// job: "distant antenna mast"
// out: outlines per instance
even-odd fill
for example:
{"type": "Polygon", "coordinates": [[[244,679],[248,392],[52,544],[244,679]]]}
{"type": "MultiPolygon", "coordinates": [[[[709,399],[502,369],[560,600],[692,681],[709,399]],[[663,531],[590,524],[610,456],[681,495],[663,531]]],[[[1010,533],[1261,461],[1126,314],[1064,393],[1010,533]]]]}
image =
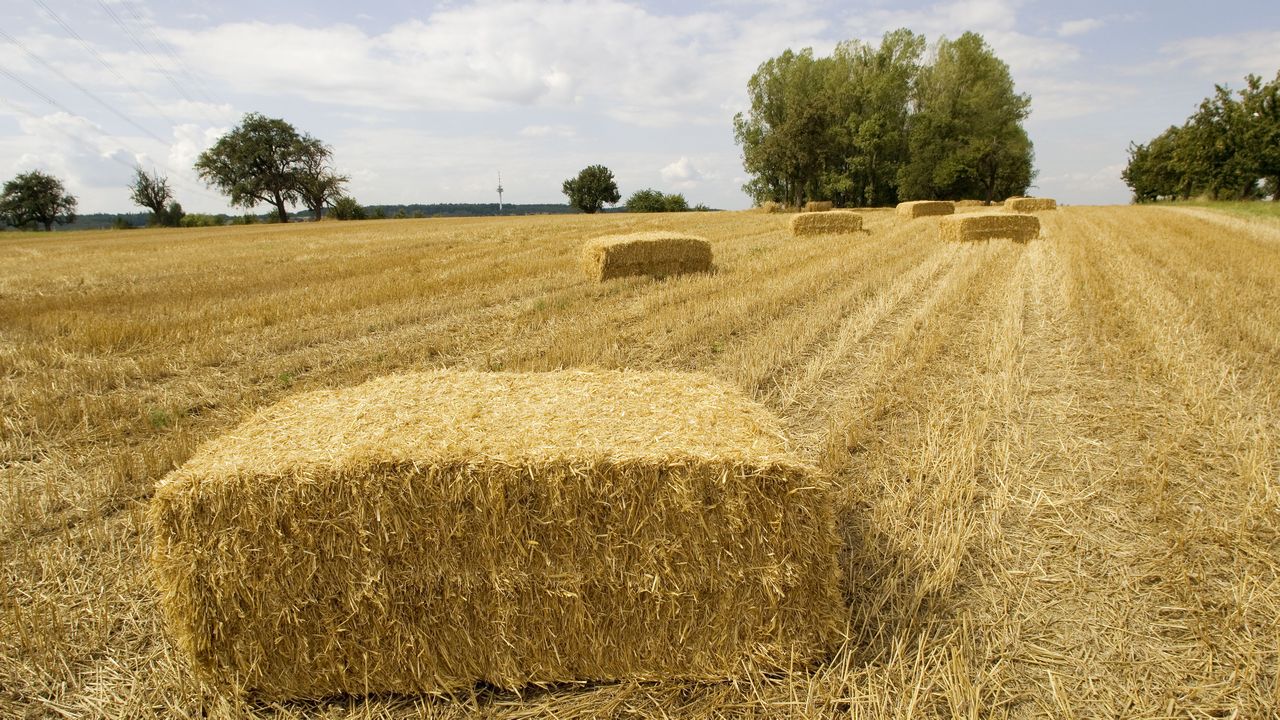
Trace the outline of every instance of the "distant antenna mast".
{"type": "Polygon", "coordinates": [[[502,197],[504,190],[501,181],[501,175],[499,171],[498,176],[498,184],[497,191],[499,198],[499,213],[501,213],[503,208],[503,204],[502,197]]]}

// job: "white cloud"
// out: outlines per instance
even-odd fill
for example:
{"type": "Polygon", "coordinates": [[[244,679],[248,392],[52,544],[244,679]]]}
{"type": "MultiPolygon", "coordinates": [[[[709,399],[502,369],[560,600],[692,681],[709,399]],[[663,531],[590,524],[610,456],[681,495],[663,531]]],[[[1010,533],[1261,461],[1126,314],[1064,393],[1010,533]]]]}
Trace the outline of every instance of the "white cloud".
{"type": "Polygon", "coordinates": [[[1175,41],[1161,46],[1160,51],[1165,60],[1143,67],[1141,71],[1162,73],[1181,68],[1189,68],[1199,76],[1218,82],[1237,82],[1249,73],[1261,74],[1265,78],[1272,78],[1280,64],[1280,30],[1263,30],[1235,34],[1195,37],[1175,41]]]}
{"type": "Polygon", "coordinates": [[[201,31],[172,31],[168,38],[184,52],[187,62],[239,91],[276,98],[286,95],[331,105],[399,111],[480,111],[527,106],[574,110],[594,110],[625,123],[656,127],[693,123],[724,123],[729,115],[721,107],[728,98],[742,98],[746,79],[762,60],[790,46],[811,45],[826,22],[797,17],[781,24],[753,15],[722,10],[671,17],[619,0],[571,0],[555,3],[510,1],[478,3],[440,8],[423,20],[407,20],[379,34],[342,24],[319,27],[253,22],[232,23],[201,31]]]}
{"type": "Polygon", "coordinates": [[[1138,94],[1138,88],[1132,85],[1096,80],[1074,80],[1043,77],[1032,77],[1018,88],[1032,96],[1032,120],[1036,122],[1080,117],[1112,111],[1120,103],[1138,94]]]}
{"type": "Polygon", "coordinates": [[[663,167],[660,172],[662,179],[668,184],[681,189],[690,189],[697,186],[698,182],[702,179],[703,173],[692,163],[688,157],[682,156],[677,160],[663,167]]]}
{"type": "Polygon", "coordinates": [[[567,125],[532,125],[522,128],[519,132],[520,137],[533,138],[545,138],[549,137],[568,138],[575,137],[577,133],[574,127],[567,125]]]}
{"type": "Polygon", "coordinates": [[[1063,22],[1059,26],[1058,31],[1058,35],[1064,37],[1072,37],[1090,32],[1103,26],[1105,22],[1096,18],[1085,18],[1063,22]]]}

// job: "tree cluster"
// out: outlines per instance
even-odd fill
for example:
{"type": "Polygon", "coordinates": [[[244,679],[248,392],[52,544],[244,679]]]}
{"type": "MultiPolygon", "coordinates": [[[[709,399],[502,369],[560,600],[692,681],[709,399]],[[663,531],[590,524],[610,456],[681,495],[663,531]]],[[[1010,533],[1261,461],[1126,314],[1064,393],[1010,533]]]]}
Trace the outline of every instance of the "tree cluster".
{"type": "Polygon", "coordinates": [[[308,134],[300,134],[289,122],[249,112],[243,118],[240,125],[219,139],[215,145],[201,154],[194,167],[204,180],[227,195],[233,205],[250,208],[263,202],[275,206],[278,222],[288,222],[287,205],[303,204],[317,220],[322,218],[324,207],[342,196],[342,187],[350,178],[336,173],[331,166],[332,148],[308,134]]]}
{"type": "Polygon", "coordinates": [[[1234,92],[1224,85],[1215,85],[1215,93],[1201,102],[1196,112],[1180,126],[1172,126],[1146,144],[1130,143],[1128,164],[1122,174],[1137,202],[1204,197],[1215,199],[1258,199],[1268,196],[1280,200],[1280,75],[1279,71],[1275,79],[1264,84],[1259,76],[1249,75],[1242,90],[1234,92]]]}
{"type": "Polygon", "coordinates": [[[967,33],[954,40],[941,39],[929,62],[925,62],[926,39],[904,28],[885,34],[878,46],[856,41],[841,42],[830,57],[815,57],[811,49],[788,51],[763,63],[747,84],[751,109],[734,117],[734,130],[750,180],[743,188],[757,202],[773,201],[800,207],[806,200],[829,200],[846,207],[891,205],[909,199],[995,199],[1025,193],[1033,178],[1033,147],[1021,123],[1029,115],[1030,97],[1016,92],[1007,65],[994,54],[980,34],[967,33]]]}
{"type": "Polygon", "coordinates": [[[666,194],[654,189],[645,189],[634,192],[626,201],[627,212],[638,213],[669,212],[684,212],[690,209],[686,198],[681,194],[666,194]]]}

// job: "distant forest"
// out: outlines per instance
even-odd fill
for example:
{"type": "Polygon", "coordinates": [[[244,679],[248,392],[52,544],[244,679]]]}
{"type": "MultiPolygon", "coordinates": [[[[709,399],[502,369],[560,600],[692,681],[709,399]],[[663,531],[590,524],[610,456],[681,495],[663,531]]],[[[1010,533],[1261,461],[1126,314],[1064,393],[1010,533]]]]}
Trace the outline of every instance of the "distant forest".
{"type": "MultiPolygon", "coordinates": [[[[366,215],[372,219],[504,216],[574,214],[581,212],[567,204],[504,204],[500,213],[497,203],[438,203],[434,204],[382,205],[365,206],[366,215]]],[[[126,225],[131,228],[147,227],[152,213],[138,212],[134,213],[91,213],[77,216],[73,223],[56,227],[55,231],[122,228],[126,225]]],[[[214,215],[189,214],[188,217],[201,219],[189,225],[208,226],[265,223],[274,222],[274,212],[260,214],[232,215],[222,213],[214,215]]],[[[310,211],[302,210],[291,214],[294,221],[309,221],[313,217],[310,211]]],[[[624,212],[626,207],[605,209],[604,212],[624,212]]]]}

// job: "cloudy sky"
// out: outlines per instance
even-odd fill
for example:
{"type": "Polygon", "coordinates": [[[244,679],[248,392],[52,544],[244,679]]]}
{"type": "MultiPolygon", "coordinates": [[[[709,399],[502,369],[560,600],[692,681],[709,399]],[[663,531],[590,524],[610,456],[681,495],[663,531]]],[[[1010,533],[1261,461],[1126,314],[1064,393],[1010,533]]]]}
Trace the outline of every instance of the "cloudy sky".
{"type": "Polygon", "coordinates": [[[731,118],[745,107],[745,83],[760,62],[790,47],[828,53],[841,39],[877,40],[884,31],[905,26],[934,39],[979,31],[1010,66],[1018,89],[1033,96],[1028,131],[1037,145],[1037,192],[1070,203],[1124,203],[1129,196],[1119,177],[1130,139],[1146,140],[1170,124],[1181,122],[1218,82],[1239,87],[1247,72],[1273,77],[1280,67],[1280,13],[1272,0],[1243,2],[967,0],[935,2],[782,2],[570,0],[381,1],[0,0],[0,176],[41,168],[65,178],[84,212],[130,212],[127,187],[134,163],[169,175],[187,211],[223,211],[227,205],[190,170],[195,157],[248,111],[279,117],[333,145],[339,168],[351,176],[350,191],[363,203],[492,202],[500,170],[508,202],[564,202],[559,183],[589,163],[611,167],[624,195],[649,186],[721,208],[746,208],[740,154],[732,139],[731,118]]]}

